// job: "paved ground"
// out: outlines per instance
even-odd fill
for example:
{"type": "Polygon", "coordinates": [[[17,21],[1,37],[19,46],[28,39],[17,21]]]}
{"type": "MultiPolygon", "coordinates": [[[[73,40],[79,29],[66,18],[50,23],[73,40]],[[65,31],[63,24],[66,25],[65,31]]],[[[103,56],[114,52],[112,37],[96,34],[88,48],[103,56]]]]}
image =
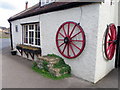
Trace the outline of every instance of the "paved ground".
{"type": "Polygon", "coordinates": [[[2,39],[0,39],[0,42],[2,42],[2,47],[0,47],[0,49],[10,46],[10,39],[6,38],[2,39]]]}
{"type": "Polygon", "coordinates": [[[39,75],[39,74],[35,72],[31,69],[32,61],[26,60],[28,59],[23,59],[22,57],[16,56],[12,56],[10,53],[10,49],[9,47],[5,47],[1,49],[3,50],[2,54],[2,87],[5,88],[117,88],[118,86],[118,76],[117,69],[113,70],[109,75],[100,81],[96,84],[93,84],[89,82],[85,81],[81,79],[79,79],[73,76],[74,77],[67,78],[63,80],[53,80],[45,78],[39,75]]]}

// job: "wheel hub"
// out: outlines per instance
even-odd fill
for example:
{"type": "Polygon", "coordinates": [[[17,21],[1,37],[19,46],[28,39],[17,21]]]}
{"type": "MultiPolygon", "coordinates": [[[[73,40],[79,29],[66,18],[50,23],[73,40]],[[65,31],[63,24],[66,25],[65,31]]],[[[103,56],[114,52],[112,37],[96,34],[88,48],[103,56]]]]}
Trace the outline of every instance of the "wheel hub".
{"type": "Polygon", "coordinates": [[[65,37],[64,39],[64,43],[68,44],[70,41],[68,37],[65,37]]]}
{"type": "Polygon", "coordinates": [[[117,40],[113,40],[113,43],[116,44],[117,44],[117,40]]]}

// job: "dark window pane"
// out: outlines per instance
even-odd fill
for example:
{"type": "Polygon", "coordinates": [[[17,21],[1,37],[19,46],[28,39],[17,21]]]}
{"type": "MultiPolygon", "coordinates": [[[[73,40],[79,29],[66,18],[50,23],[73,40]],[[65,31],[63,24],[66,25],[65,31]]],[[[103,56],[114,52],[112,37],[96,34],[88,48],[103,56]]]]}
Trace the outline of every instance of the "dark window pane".
{"type": "Polygon", "coordinates": [[[35,39],[35,45],[37,45],[37,39],[35,39]]]}
{"type": "Polygon", "coordinates": [[[40,28],[38,24],[38,31],[40,31],[40,28]]]}
{"type": "Polygon", "coordinates": [[[40,38],[40,32],[38,32],[38,38],[40,38]]]}
{"type": "Polygon", "coordinates": [[[35,32],[35,36],[37,39],[37,32],[35,32]]]}
{"type": "Polygon", "coordinates": [[[32,41],[33,43],[33,39],[32,37],[32,41]]]}
{"type": "Polygon", "coordinates": [[[30,45],[32,42],[30,37],[29,40],[30,45]]]}
{"type": "Polygon", "coordinates": [[[38,45],[40,45],[40,39],[38,39],[38,45]]]}
{"type": "Polygon", "coordinates": [[[24,43],[26,43],[26,39],[24,37],[24,43]]]}
{"type": "Polygon", "coordinates": [[[31,26],[30,29],[34,29],[34,25],[29,25],[31,26]]]}
{"type": "Polygon", "coordinates": [[[29,37],[31,37],[31,32],[29,32],[29,37]]]}
{"type": "Polygon", "coordinates": [[[26,38],[26,43],[28,43],[28,38],[26,38]]]}
{"type": "Polygon", "coordinates": [[[16,25],[15,28],[16,32],[18,32],[18,25],[16,25]]]}
{"type": "Polygon", "coordinates": [[[34,32],[32,32],[32,37],[34,37],[34,32]]]}
{"type": "Polygon", "coordinates": [[[36,33],[38,29],[37,26],[38,25],[35,25],[35,29],[36,33]]]}

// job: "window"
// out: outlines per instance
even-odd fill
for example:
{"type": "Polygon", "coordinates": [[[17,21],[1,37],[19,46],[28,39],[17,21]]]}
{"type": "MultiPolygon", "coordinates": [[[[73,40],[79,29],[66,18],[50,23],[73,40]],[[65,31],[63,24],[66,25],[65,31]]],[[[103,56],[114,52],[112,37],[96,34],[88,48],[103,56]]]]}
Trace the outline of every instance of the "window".
{"type": "Polygon", "coordinates": [[[15,31],[18,32],[18,25],[15,25],[15,31]]]}
{"type": "Polygon", "coordinates": [[[28,43],[28,26],[26,25],[24,25],[24,43],[28,43]]]}
{"type": "Polygon", "coordinates": [[[24,39],[23,43],[29,45],[40,47],[40,30],[39,23],[35,23],[37,24],[33,24],[23,25],[23,35],[24,33],[23,38],[24,39]]]}
{"type": "Polygon", "coordinates": [[[43,6],[53,2],[55,2],[55,0],[41,0],[41,6],[43,6]]]}

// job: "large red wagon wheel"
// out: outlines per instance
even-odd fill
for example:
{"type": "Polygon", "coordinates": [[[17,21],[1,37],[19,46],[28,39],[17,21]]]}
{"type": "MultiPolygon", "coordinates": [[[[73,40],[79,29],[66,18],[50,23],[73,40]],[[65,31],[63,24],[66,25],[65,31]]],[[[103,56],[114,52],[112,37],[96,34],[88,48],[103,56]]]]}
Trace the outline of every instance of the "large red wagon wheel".
{"type": "Polygon", "coordinates": [[[104,47],[105,51],[105,55],[108,60],[111,60],[113,57],[115,52],[116,44],[117,39],[116,28],[114,24],[111,24],[107,27],[105,37],[104,47]]]}
{"type": "Polygon", "coordinates": [[[83,30],[81,26],[78,24],[74,22],[66,22],[62,24],[59,28],[57,32],[56,39],[56,43],[58,50],[61,54],[62,55],[65,57],[70,59],[75,58],[81,54],[84,49],[85,45],[85,35],[83,30]]]}

